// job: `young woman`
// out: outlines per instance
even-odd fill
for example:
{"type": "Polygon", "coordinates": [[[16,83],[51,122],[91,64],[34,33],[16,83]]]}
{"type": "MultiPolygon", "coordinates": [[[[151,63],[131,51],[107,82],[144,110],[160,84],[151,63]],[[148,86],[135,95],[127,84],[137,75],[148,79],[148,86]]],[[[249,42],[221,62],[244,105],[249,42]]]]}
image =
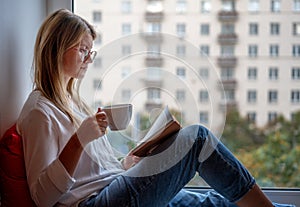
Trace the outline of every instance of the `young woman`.
{"type": "Polygon", "coordinates": [[[105,133],[108,124],[105,112],[100,111],[94,114],[85,103],[81,101],[78,91],[80,81],[86,73],[88,66],[94,59],[96,52],[91,50],[96,34],[93,28],[87,21],[67,10],[61,9],[50,15],[43,23],[37,35],[34,54],[34,89],[29,96],[17,121],[17,128],[23,139],[27,177],[31,195],[36,204],[43,207],[54,206],[107,206],[112,207],[129,206],[152,207],[177,206],[238,206],[269,207],[274,206],[255,183],[254,179],[245,168],[213,135],[209,130],[199,125],[190,126],[183,129],[174,137],[172,143],[164,143],[166,150],[158,149],[162,152],[142,159],[128,154],[121,163],[114,155],[105,133]],[[206,194],[191,193],[182,189],[196,173],[200,174],[218,193],[213,191],[206,194]]]}

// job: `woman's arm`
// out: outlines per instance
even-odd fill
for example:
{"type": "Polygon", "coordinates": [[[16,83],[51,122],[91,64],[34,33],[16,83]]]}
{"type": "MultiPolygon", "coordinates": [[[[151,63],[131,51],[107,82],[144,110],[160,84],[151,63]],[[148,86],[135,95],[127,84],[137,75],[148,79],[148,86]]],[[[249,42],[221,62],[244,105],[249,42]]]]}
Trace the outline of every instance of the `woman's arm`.
{"type": "Polygon", "coordinates": [[[72,136],[68,142],[59,156],[60,161],[61,161],[65,168],[72,177],[73,175],[75,170],[78,162],[82,153],[83,149],[83,148],[78,138],[76,133],[72,135],[72,136]]]}

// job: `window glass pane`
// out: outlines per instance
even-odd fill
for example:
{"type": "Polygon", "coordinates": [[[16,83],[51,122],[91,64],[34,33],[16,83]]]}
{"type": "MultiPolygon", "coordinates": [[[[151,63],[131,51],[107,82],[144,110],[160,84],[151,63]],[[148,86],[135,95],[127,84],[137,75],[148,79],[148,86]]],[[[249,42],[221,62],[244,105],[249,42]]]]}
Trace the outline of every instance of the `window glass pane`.
{"type": "Polygon", "coordinates": [[[252,12],[256,12],[259,11],[259,0],[249,0],[248,9],[248,11],[252,12]]]}
{"type": "Polygon", "coordinates": [[[176,5],[176,12],[179,13],[185,13],[187,10],[187,4],[186,0],[177,0],[176,5]]]}
{"type": "Polygon", "coordinates": [[[123,0],[121,4],[121,12],[126,13],[131,13],[132,7],[131,1],[125,0],[123,0]]]}
{"type": "MultiPolygon", "coordinates": [[[[221,128],[220,120],[224,118],[224,125],[220,133],[220,140],[246,165],[262,187],[299,187],[297,176],[300,172],[292,168],[298,159],[293,155],[299,152],[300,137],[294,128],[284,126],[300,126],[296,121],[300,113],[300,68],[299,64],[300,50],[300,22],[296,17],[300,11],[300,0],[285,1],[281,0],[248,0],[244,1],[230,0],[213,1],[209,0],[150,0],[144,1],[122,0],[114,2],[102,0],[87,1],[83,0],[74,0],[76,12],[94,25],[98,36],[94,43],[93,47],[98,53],[93,63],[90,64],[81,88],[81,93],[91,106],[107,105],[113,102],[133,102],[137,111],[152,112],[166,105],[181,115],[184,125],[201,122],[213,129],[221,128]],[[273,139],[277,135],[286,147],[286,151],[269,156],[270,150],[276,148],[279,142],[273,139]],[[282,163],[274,162],[282,159],[282,163]],[[240,133],[244,136],[235,136],[240,133]]],[[[196,179],[188,185],[207,185],[204,181],[196,179]]],[[[133,135],[133,130],[128,130],[128,136],[133,135]]]]}
{"type": "Polygon", "coordinates": [[[211,10],[211,0],[200,0],[200,12],[203,13],[209,13],[211,10]]]}
{"type": "Polygon", "coordinates": [[[293,23],[293,35],[298,36],[300,35],[300,22],[296,22],[298,23],[293,23]]]}
{"type": "Polygon", "coordinates": [[[200,34],[203,35],[209,35],[209,28],[210,30],[209,24],[201,24],[200,27],[200,34]]]}
{"type": "Polygon", "coordinates": [[[281,4],[280,0],[272,0],[271,3],[271,11],[274,12],[279,12],[280,10],[281,4]]]}
{"type": "Polygon", "coordinates": [[[293,3],[293,10],[297,12],[299,12],[300,10],[300,0],[294,0],[293,3]]]}
{"type": "Polygon", "coordinates": [[[250,23],[249,26],[249,34],[252,35],[258,35],[258,24],[256,23],[250,23]]]}

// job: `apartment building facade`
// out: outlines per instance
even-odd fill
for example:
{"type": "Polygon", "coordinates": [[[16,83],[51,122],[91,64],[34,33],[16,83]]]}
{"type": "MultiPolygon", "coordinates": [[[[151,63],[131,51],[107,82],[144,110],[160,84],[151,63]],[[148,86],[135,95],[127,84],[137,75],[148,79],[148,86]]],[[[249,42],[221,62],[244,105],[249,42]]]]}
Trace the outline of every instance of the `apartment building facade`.
{"type": "Polygon", "coordinates": [[[166,105],[175,110],[180,111],[185,124],[202,123],[218,133],[222,133],[225,122],[225,114],[228,109],[235,108],[252,123],[262,126],[280,115],[290,119],[300,108],[300,0],[270,0],[266,1],[258,0],[125,0],[106,1],[102,0],[77,0],[75,6],[75,12],[83,16],[95,26],[99,36],[94,45],[98,54],[82,84],[82,92],[88,103],[96,107],[109,104],[129,102],[133,103],[135,118],[146,112],[151,114],[155,109],[159,109],[166,105]]]}

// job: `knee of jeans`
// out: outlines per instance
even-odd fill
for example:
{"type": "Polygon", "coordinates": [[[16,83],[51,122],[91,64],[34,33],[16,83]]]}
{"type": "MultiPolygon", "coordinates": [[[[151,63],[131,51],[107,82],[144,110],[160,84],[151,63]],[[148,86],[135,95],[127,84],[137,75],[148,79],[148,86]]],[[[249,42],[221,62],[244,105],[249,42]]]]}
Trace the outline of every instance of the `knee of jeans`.
{"type": "Polygon", "coordinates": [[[194,140],[200,139],[201,141],[205,141],[207,138],[209,134],[209,130],[204,126],[199,124],[194,124],[196,125],[192,125],[188,126],[180,131],[186,135],[185,138],[187,138],[196,141],[194,140]]]}

